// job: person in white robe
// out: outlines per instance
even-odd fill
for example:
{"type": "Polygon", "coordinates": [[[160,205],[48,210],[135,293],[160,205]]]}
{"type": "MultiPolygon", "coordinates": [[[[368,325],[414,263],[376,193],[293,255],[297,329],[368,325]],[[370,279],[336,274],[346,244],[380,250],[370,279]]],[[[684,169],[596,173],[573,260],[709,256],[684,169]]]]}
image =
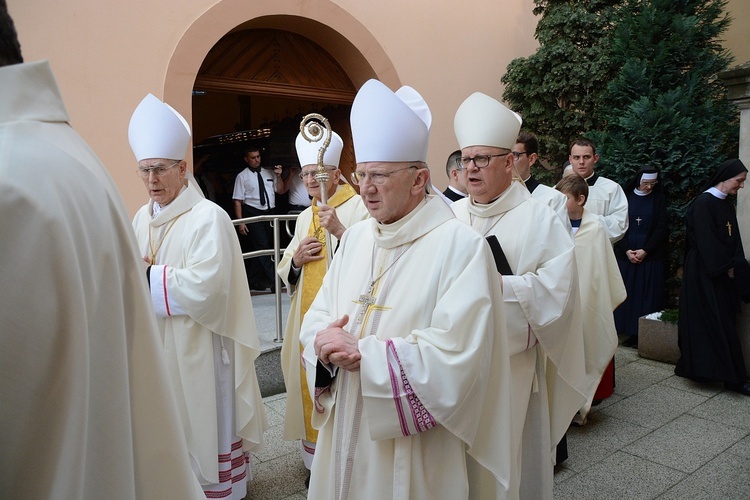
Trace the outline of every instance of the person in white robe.
{"type": "Polygon", "coordinates": [[[48,61],[23,63],[15,31],[4,0],[0,0],[0,209],[0,250],[4,260],[0,270],[0,415],[0,484],[3,498],[168,498],[197,499],[204,496],[191,470],[187,448],[179,428],[173,425],[179,418],[169,379],[130,221],[115,184],[98,158],[72,127],[48,61]]]}
{"type": "Polygon", "coordinates": [[[612,360],[618,344],[618,339],[614,321],[613,311],[625,300],[627,294],[612,247],[599,220],[584,207],[589,189],[587,184],[580,176],[567,176],[556,185],[556,189],[565,195],[571,233],[574,237],[576,258],[578,266],[585,354],[587,401],[573,420],[580,425],[585,424],[598,386],[607,366],[612,360]]]}
{"type": "Polygon", "coordinates": [[[251,451],[261,450],[266,419],[255,370],[254,362],[260,352],[253,311],[239,244],[229,217],[219,206],[205,199],[196,184],[186,180],[187,166],[184,159],[190,136],[189,128],[181,114],[149,93],[134,111],[129,128],[130,145],[138,162],[137,171],[152,199],[136,213],[133,223],[149,280],[152,301],[163,342],[174,392],[178,400],[181,424],[191,457],[194,471],[208,497],[244,499],[251,476],[251,451]]]}
{"type": "Polygon", "coordinates": [[[588,139],[581,138],[571,142],[569,159],[574,172],[583,178],[589,186],[589,193],[586,206],[588,211],[598,219],[604,228],[611,243],[615,243],[623,237],[628,228],[629,223],[627,198],[622,188],[616,182],[596,174],[593,168],[599,159],[594,143],[588,139]]]}
{"type": "MultiPolygon", "coordinates": [[[[560,218],[551,208],[535,199],[521,183],[513,180],[514,159],[512,149],[521,125],[520,117],[495,99],[478,92],[468,97],[456,111],[454,129],[462,154],[462,170],[470,196],[451,205],[458,219],[470,225],[483,237],[496,237],[500,248],[495,257],[502,266],[506,260],[509,268],[498,279],[494,268],[483,271],[502,283],[503,296],[496,301],[504,303],[511,362],[513,455],[510,496],[514,498],[552,499],[554,448],[563,436],[573,417],[585,401],[584,388],[585,375],[576,265],[573,241],[560,218]]],[[[503,498],[502,490],[485,469],[470,461],[470,473],[476,476],[476,498],[503,498]]]]}
{"type": "Polygon", "coordinates": [[[338,168],[344,141],[333,131],[330,143],[325,152],[323,162],[328,178],[323,185],[314,176],[319,173],[317,162],[321,142],[310,142],[298,133],[295,144],[301,167],[300,177],[312,199],[312,206],[304,210],[298,217],[293,238],[285,250],[277,271],[292,298],[281,351],[281,364],[287,393],[284,429],[284,440],[300,440],[303,460],[307,469],[311,468],[318,432],[311,426],[311,418],[313,401],[307,388],[306,377],[302,367],[299,333],[302,320],[320,287],[332,256],[344,232],[347,228],[369,216],[361,198],[349,184],[339,185],[341,172],[338,168]],[[324,188],[328,203],[321,205],[321,192],[324,188]],[[326,243],[327,238],[330,242],[331,250],[326,243]]]}
{"type": "Polygon", "coordinates": [[[313,425],[319,432],[308,499],[410,499],[421,498],[452,499],[467,498],[466,450],[489,467],[500,483],[508,485],[510,468],[510,397],[508,385],[499,383],[499,390],[487,391],[488,381],[508,380],[508,358],[501,304],[493,304],[493,297],[500,295],[499,283],[485,272],[492,263],[490,251],[480,237],[456,219],[442,199],[424,194],[430,175],[425,163],[431,118],[428,106],[414,89],[404,86],[395,93],[378,81],[370,80],[359,90],[352,107],[351,120],[357,166],[353,179],[372,218],[347,229],[321,288],[304,319],[300,335],[309,388],[314,398],[313,425]]]}
{"type": "Polygon", "coordinates": [[[534,198],[549,206],[557,213],[565,225],[567,225],[568,219],[566,204],[567,198],[561,193],[553,188],[542,184],[531,175],[531,167],[538,161],[539,142],[535,134],[522,130],[517,137],[512,149],[512,153],[514,157],[514,166],[519,177],[534,198]]]}

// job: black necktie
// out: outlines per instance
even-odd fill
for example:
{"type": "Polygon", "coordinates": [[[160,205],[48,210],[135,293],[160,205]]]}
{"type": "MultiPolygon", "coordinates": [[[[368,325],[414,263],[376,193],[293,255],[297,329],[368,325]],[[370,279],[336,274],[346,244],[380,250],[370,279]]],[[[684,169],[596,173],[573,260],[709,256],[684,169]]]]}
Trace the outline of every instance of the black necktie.
{"type": "Polygon", "coordinates": [[[265,182],[263,178],[260,169],[256,172],[257,175],[259,191],[260,201],[261,206],[267,206],[267,198],[268,197],[264,182],[265,182]]]}

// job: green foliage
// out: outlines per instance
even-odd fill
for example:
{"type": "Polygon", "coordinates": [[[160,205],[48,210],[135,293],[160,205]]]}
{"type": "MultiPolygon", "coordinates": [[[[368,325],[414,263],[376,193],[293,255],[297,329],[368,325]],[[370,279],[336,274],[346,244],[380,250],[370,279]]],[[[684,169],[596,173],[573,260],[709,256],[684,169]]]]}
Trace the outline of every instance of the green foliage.
{"type": "Polygon", "coordinates": [[[678,309],[667,309],[663,311],[662,310],[659,320],[668,323],[673,324],[677,324],[678,320],[678,313],[679,313],[678,309]]]}
{"type": "MultiPolygon", "coordinates": [[[[602,90],[602,82],[610,81],[618,68],[612,63],[607,50],[615,8],[622,0],[535,0],[534,14],[540,16],[535,35],[541,45],[536,53],[526,58],[518,58],[511,61],[502,80],[506,87],[502,98],[515,110],[522,114],[525,128],[534,132],[540,140],[540,157],[554,166],[561,166],[568,156],[568,143],[589,130],[600,129],[603,123],[598,117],[599,96],[602,90]]],[[[540,177],[536,170],[533,175],[540,177]]]]}
{"type": "Polygon", "coordinates": [[[626,0],[616,18],[609,45],[611,60],[621,69],[607,85],[598,112],[603,127],[587,135],[597,142],[601,158],[597,171],[623,184],[644,165],[649,164],[660,169],[660,183],[668,198],[671,256],[668,275],[672,277],[669,288],[674,292],[680,286],[676,271],[681,265],[684,237],[683,215],[688,203],[702,190],[711,171],[730,155],[736,155],[738,114],[726,97],[726,89],[716,79],[716,74],[728,68],[732,60],[719,43],[718,36],[726,30],[730,21],[724,11],[727,0],[626,0]]]}
{"type": "MultiPolygon", "coordinates": [[[[667,195],[670,232],[669,289],[672,303],[678,291],[684,239],[684,213],[689,202],[703,189],[710,172],[725,159],[738,154],[738,113],[726,97],[726,89],[715,75],[729,68],[731,58],[721,45],[721,36],[731,22],[726,12],[727,0],[535,0],[534,14],[540,16],[535,35],[541,46],[532,56],[512,60],[502,81],[506,86],[503,96],[506,102],[523,116],[525,128],[536,133],[540,141],[540,157],[557,168],[568,158],[567,146],[575,138],[584,135],[597,143],[600,157],[596,171],[624,185],[643,165],[650,164],[661,170],[660,185],[667,195]]],[[[552,184],[559,179],[559,170],[547,172],[535,167],[532,173],[543,182],[552,184]]]]}

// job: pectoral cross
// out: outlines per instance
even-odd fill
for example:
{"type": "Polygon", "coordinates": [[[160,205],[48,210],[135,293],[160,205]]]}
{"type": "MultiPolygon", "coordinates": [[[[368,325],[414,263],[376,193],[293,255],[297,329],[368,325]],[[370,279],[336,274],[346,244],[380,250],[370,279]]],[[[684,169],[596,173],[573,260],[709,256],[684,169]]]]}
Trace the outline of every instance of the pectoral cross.
{"type": "Polygon", "coordinates": [[[359,304],[359,311],[356,318],[355,325],[359,325],[366,321],[370,314],[374,310],[387,310],[391,308],[380,305],[377,305],[373,293],[375,282],[372,282],[368,288],[366,293],[360,295],[358,300],[353,301],[354,303],[359,304]]]}
{"type": "Polygon", "coordinates": [[[728,234],[731,238],[732,232],[732,226],[730,222],[728,222],[727,221],[726,226],[728,230],[728,234]]]}
{"type": "Polygon", "coordinates": [[[635,219],[637,222],[638,226],[640,226],[640,222],[643,220],[639,217],[641,216],[637,216],[637,218],[635,219]]]}

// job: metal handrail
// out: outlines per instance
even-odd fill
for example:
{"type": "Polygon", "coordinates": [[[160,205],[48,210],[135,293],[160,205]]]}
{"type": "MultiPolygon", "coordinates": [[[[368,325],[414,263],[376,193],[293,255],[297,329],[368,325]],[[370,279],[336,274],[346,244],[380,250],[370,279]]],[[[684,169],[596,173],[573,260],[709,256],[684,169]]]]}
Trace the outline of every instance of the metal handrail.
{"type": "Polygon", "coordinates": [[[283,342],[282,319],[281,294],[281,280],[277,271],[281,255],[286,248],[280,249],[280,234],[279,221],[285,221],[285,227],[288,237],[294,237],[290,227],[290,223],[297,220],[298,215],[262,215],[233,220],[234,225],[248,224],[262,222],[270,222],[273,229],[273,249],[266,249],[243,253],[243,259],[246,259],[268,255],[273,256],[274,268],[274,283],[276,311],[276,337],[275,342],[279,343],[283,342]]]}

